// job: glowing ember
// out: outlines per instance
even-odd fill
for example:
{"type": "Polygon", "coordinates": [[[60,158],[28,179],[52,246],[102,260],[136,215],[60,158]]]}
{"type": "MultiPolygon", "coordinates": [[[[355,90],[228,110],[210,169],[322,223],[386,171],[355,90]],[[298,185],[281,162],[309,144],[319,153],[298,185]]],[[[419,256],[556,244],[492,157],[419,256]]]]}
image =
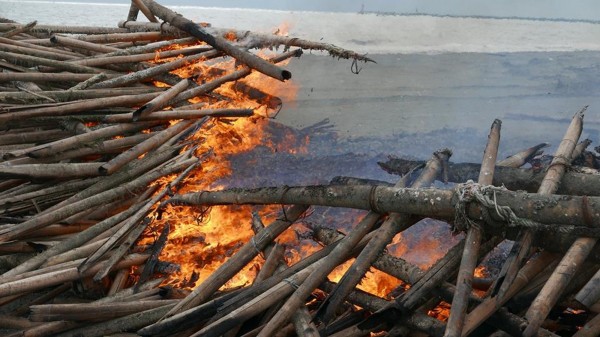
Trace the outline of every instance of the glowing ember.
{"type": "Polygon", "coordinates": [[[450,314],[450,309],[451,305],[447,302],[441,301],[436,307],[428,311],[428,315],[432,317],[434,317],[439,320],[445,322],[447,321],[450,314]]]}

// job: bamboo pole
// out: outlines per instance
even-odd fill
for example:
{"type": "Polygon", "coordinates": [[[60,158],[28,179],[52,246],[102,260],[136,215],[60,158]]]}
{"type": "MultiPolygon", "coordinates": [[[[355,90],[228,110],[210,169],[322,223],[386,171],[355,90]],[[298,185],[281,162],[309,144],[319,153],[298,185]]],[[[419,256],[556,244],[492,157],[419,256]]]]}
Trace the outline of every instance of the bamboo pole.
{"type": "Polygon", "coordinates": [[[41,58],[52,60],[60,61],[71,60],[75,58],[73,56],[67,55],[53,51],[40,50],[38,49],[10,44],[4,44],[0,39],[0,51],[23,54],[41,58]]]}
{"type": "Polygon", "coordinates": [[[212,50],[212,47],[200,46],[194,46],[186,48],[174,50],[159,51],[148,53],[128,55],[108,56],[103,56],[113,54],[115,53],[110,53],[94,57],[70,61],[73,63],[88,66],[100,66],[127,63],[135,63],[144,61],[157,60],[173,57],[181,55],[188,56],[205,52],[212,50]]]}
{"type": "MultiPolygon", "coordinates": [[[[24,73],[6,72],[2,72],[0,75],[0,82],[22,81],[37,82],[45,83],[46,82],[63,82],[68,81],[79,82],[84,81],[96,75],[93,74],[86,74],[64,73],[36,73],[30,72],[24,73]]],[[[107,74],[108,78],[116,76],[112,74],[107,74]]]]}
{"type": "Polygon", "coordinates": [[[214,272],[188,296],[173,308],[166,316],[171,316],[179,312],[186,310],[203,303],[218,289],[249,262],[268,244],[286,229],[306,211],[307,206],[291,206],[285,213],[285,218],[277,220],[263,230],[258,233],[248,242],[233,256],[229,259],[214,272]]]}
{"type": "Polygon", "coordinates": [[[70,63],[63,61],[58,61],[40,57],[14,53],[12,52],[0,51],[0,57],[12,63],[25,62],[29,64],[36,65],[42,65],[51,67],[66,71],[77,73],[99,73],[105,71],[101,69],[78,65],[70,63]]]}
{"type": "Polygon", "coordinates": [[[129,133],[136,132],[156,126],[157,122],[140,122],[142,123],[126,124],[121,124],[102,128],[86,133],[73,136],[27,149],[22,150],[18,152],[16,151],[10,152],[13,156],[17,157],[23,154],[33,158],[38,158],[47,157],[52,155],[79,147],[88,142],[96,141],[100,139],[112,137],[129,133]]]}
{"type": "Polygon", "coordinates": [[[130,106],[145,102],[161,94],[157,92],[158,93],[154,93],[131,95],[127,95],[97,99],[86,100],[55,106],[36,108],[15,112],[8,112],[0,115],[0,123],[6,123],[15,120],[23,120],[35,117],[44,117],[49,115],[62,116],[82,112],[82,111],[103,108],[123,106],[130,106]]]}
{"type": "Polygon", "coordinates": [[[343,240],[340,244],[335,247],[332,253],[320,261],[316,270],[311,273],[307,280],[300,284],[291,296],[287,300],[283,306],[259,333],[259,337],[271,336],[274,332],[288,322],[297,309],[304,305],[306,299],[318,286],[334,268],[349,258],[352,249],[372,228],[381,215],[374,212],[369,212],[353,229],[343,240]]]}
{"type": "Polygon", "coordinates": [[[58,45],[90,51],[100,53],[106,53],[113,52],[120,49],[112,47],[96,43],[88,42],[77,39],[70,38],[65,36],[55,35],[50,36],[50,41],[53,44],[58,45]]]}
{"type": "Polygon", "coordinates": [[[147,114],[160,110],[166,106],[170,100],[180,93],[188,88],[195,81],[194,77],[183,79],[175,85],[171,87],[153,99],[134,111],[133,114],[132,119],[134,122],[139,120],[139,119],[147,114]]]}
{"type": "Polygon", "coordinates": [[[13,29],[6,32],[2,34],[0,34],[0,37],[7,38],[9,38],[19,34],[28,32],[29,31],[34,27],[37,25],[37,21],[33,21],[27,24],[13,29]]]}
{"type": "Polygon", "coordinates": [[[50,212],[83,199],[85,199],[119,186],[132,180],[136,179],[143,174],[160,166],[171,159],[175,156],[175,152],[180,149],[177,147],[165,147],[164,149],[160,148],[148,154],[140,160],[132,162],[119,171],[84,190],[74,195],[68,199],[45,210],[42,214],[50,212]]]}
{"type": "MultiPolygon", "coordinates": [[[[527,327],[524,332],[524,336],[528,337],[536,334],[539,328],[562,292],[577,270],[579,266],[591,251],[596,242],[596,239],[586,238],[579,238],[571,247],[557,268],[536,298],[528,310],[525,316],[529,322],[527,327]]],[[[586,107],[575,115],[562,141],[543,181],[538,192],[543,195],[554,193],[560,183],[562,176],[573,157],[572,155],[582,131],[583,118],[586,107]]],[[[526,245],[521,246],[522,251],[528,251],[530,248],[526,245]]],[[[525,235],[534,235],[534,231],[528,231],[525,235]]],[[[528,238],[523,238],[525,243],[529,242],[528,238]]],[[[505,279],[504,283],[512,280],[505,279]]]]}
{"type": "Polygon", "coordinates": [[[141,155],[164,144],[168,140],[188,128],[194,122],[184,120],[177,123],[176,125],[169,127],[144,141],[123,152],[112,159],[109,162],[105,163],[99,167],[99,172],[104,175],[110,175],[141,155]]]}
{"type": "Polygon", "coordinates": [[[32,218],[22,223],[16,228],[6,231],[0,231],[0,242],[6,242],[18,238],[22,235],[33,230],[44,227],[48,225],[95,206],[110,202],[127,196],[136,191],[146,187],[149,183],[162,176],[176,172],[189,166],[189,163],[183,162],[170,165],[148,173],[135,180],[112,189],[93,196],[86,199],[77,201],[69,205],[41,215],[32,218]]]}
{"type": "Polygon", "coordinates": [[[70,57],[70,59],[76,59],[82,57],[82,55],[78,53],[66,50],[62,50],[60,49],[42,46],[30,43],[24,42],[20,40],[16,40],[0,37],[0,43],[7,44],[24,47],[55,53],[60,53],[66,56],[70,57]]]}
{"type": "MultiPolygon", "coordinates": [[[[99,264],[82,274],[74,267],[27,278],[17,280],[0,284],[0,297],[14,294],[25,293],[42,289],[47,287],[54,286],[67,282],[76,280],[82,277],[88,277],[92,275],[102,266],[99,264]]],[[[140,264],[148,258],[148,255],[140,254],[132,254],[120,262],[119,267],[124,268],[140,264]]]]}
{"type": "Polygon", "coordinates": [[[235,297],[222,300],[214,300],[206,302],[201,305],[174,315],[141,329],[138,333],[145,336],[150,336],[187,328],[190,322],[198,321],[212,317],[214,321],[221,318],[230,313],[249,301],[272,288],[283,280],[292,276],[310,266],[330,254],[339,242],[329,245],[312,254],[285,270],[274,275],[261,283],[255,284],[251,287],[239,292],[235,297]]]}
{"type": "MultiPolygon", "coordinates": [[[[271,187],[252,189],[234,189],[210,192],[206,191],[175,196],[166,202],[170,204],[193,205],[254,204],[297,204],[352,208],[369,210],[373,209],[381,213],[394,212],[401,212],[450,220],[454,219],[458,195],[462,193],[464,186],[472,186],[468,184],[457,187],[453,190],[399,188],[367,185],[345,186],[328,185],[293,187],[271,187]]],[[[566,197],[559,195],[541,195],[533,193],[516,192],[494,188],[497,206],[508,206],[517,217],[510,220],[527,219],[544,224],[567,224],[594,232],[591,228],[600,224],[600,220],[587,218],[582,211],[582,206],[587,208],[586,214],[600,214],[600,197],[566,197]]],[[[470,218],[477,219],[481,217],[482,206],[472,202],[467,213],[470,218]]],[[[526,223],[531,228],[549,228],[533,223],[526,223]]],[[[495,221],[503,221],[495,212],[490,214],[495,221]]]]}
{"type": "Polygon", "coordinates": [[[573,335],[573,337],[594,337],[600,335],[600,314],[595,316],[590,320],[573,335]]]}
{"type": "MultiPolygon", "coordinates": [[[[472,222],[467,232],[465,240],[465,244],[456,283],[456,289],[453,299],[450,313],[445,330],[444,337],[460,337],[462,332],[469,302],[469,296],[472,291],[472,286],[473,274],[476,267],[481,243],[484,233],[477,223],[472,222]]],[[[492,124],[486,147],[484,153],[478,183],[482,185],[489,185],[492,183],[500,138],[501,121],[496,119],[492,124]]]]}
{"type": "MultiPolygon", "coordinates": [[[[36,92],[0,93],[0,101],[13,104],[33,104],[38,101],[46,102],[49,98],[56,102],[65,102],[76,101],[85,99],[104,98],[110,98],[115,96],[130,95],[138,95],[153,92],[161,93],[165,90],[161,88],[151,87],[143,88],[126,88],[104,89],[89,89],[85,90],[81,89],[63,90],[55,90],[36,92]]],[[[27,106],[28,109],[35,108],[41,108],[45,106],[34,106],[27,106]]],[[[43,117],[51,117],[50,113],[49,115],[43,117]]]]}
{"type": "Polygon", "coordinates": [[[14,178],[37,179],[67,179],[93,177],[100,175],[99,174],[98,170],[103,163],[58,163],[56,164],[32,164],[8,166],[0,165],[0,178],[14,178]]]}
{"type": "Polygon", "coordinates": [[[587,308],[592,308],[600,299],[600,269],[586,284],[584,287],[579,290],[574,299],[587,308]]]}
{"type": "MultiPolygon", "coordinates": [[[[326,323],[330,322],[333,318],[337,309],[343,302],[347,295],[352,291],[362,278],[373,263],[396,234],[406,229],[417,221],[414,219],[410,219],[410,215],[399,213],[391,213],[377,231],[374,238],[370,240],[339,282],[336,287],[322,304],[317,313],[316,318],[326,323]]],[[[428,187],[439,174],[451,155],[451,151],[445,150],[436,151],[423,170],[421,175],[411,187],[418,188],[428,187]]],[[[404,187],[404,182],[402,179],[395,187],[404,187]]]]}
{"type": "MultiPolygon", "coordinates": [[[[30,28],[30,32],[35,33],[45,33],[49,34],[53,33],[76,34],[104,34],[123,33],[128,32],[128,30],[119,28],[106,27],[84,26],[51,25],[37,25],[31,29],[30,28]]],[[[0,32],[4,32],[20,27],[24,25],[13,23],[0,23],[0,32]]]]}
{"type": "MultiPolygon", "coordinates": [[[[302,284],[306,281],[310,274],[320,267],[322,263],[317,262],[306,268],[300,271],[294,275],[280,282],[263,293],[257,296],[221,318],[192,335],[189,337],[197,337],[207,335],[215,336],[226,332],[231,328],[237,326],[240,322],[244,322],[259,313],[264,311],[290,294],[294,292],[296,286],[302,284]]],[[[261,330],[261,334],[267,328],[268,324],[261,330]]]]}
{"type": "Polygon", "coordinates": [[[157,301],[138,301],[132,302],[88,303],[66,304],[50,304],[34,305],[30,307],[31,310],[30,319],[35,322],[47,322],[59,320],[80,321],[101,321],[120,317],[147,310],[177,303],[179,300],[159,300],[157,301]]]}
{"type": "Polygon", "coordinates": [[[189,174],[198,162],[196,158],[188,160],[192,162],[185,161],[185,169],[178,178],[170,183],[158,193],[145,203],[135,214],[128,218],[123,226],[114,234],[110,237],[104,245],[88,257],[78,268],[81,271],[85,271],[91,267],[98,261],[123,238],[127,238],[116,251],[113,251],[110,259],[94,278],[97,282],[108,274],[117,261],[124,255],[129,248],[137,239],[143,230],[149,223],[150,219],[141,220],[150,212],[152,207],[158,202],[174,187],[185,177],[189,174]]]}
{"type": "Polygon", "coordinates": [[[199,25],[167,8],[151,0],[141,0],[149,9],[155,15],[174,26],[207,43],[217,49],[231,56],[240,62],[268,76],[284,81],[291,78],[291,72],[284,70],[253,54],[234,46],[225,39],[219,36],[213,36],[205,30],[199,25]]]}
{"type": "Polygon", "coordinates": [[[96,84],[91,87],[96,89],[105,88],[112,88],[126,85],[160,75],[192,63],[197,61],[210,59],[221,55],[217,50],[211,50],[210,51],[202,52],[198,54],[188,56],[166,63],[153,67],[111,79],[96,84]]]}
{"type": "MultiPolygon", "coordinates": [[[[253,109],[234,109],[224,108],[222,109],[185,110],[167,110],[152,112],[140,117],[138,121],[167,121],[181,119],[199,119],[205,117],[249,117],[255,114],[253,109]]],[[[83,117],[83,119],[92,120],[96,120],[105,123],[124,123],[133,121],[133,113],[127,113],[125,114],[120,114],[101,116],[89,118],[83,117]]]]}
{"type": "Polygon", "coordinates": [[[146,17],[150,22],[158,23],[159,22],[149,9],[146,6],[142,1],[138,0],[132,0],[132,4],[136,4],[135,5],[146,17]]]}
{"type": "Polygon", "coordinates": [[[180,37],[184,35],[180,34],[166,34],[162,32],[154,32],[132,33],[128,32],[122,33],[115,32],[117,33],[95,34],[80,35],[79,39],[83,41],[96,43],[111,44],[123,42],[134,42],[138,43],[144,41],[153,41],[166,40],[170,39],[174,37],[180,37]]]}

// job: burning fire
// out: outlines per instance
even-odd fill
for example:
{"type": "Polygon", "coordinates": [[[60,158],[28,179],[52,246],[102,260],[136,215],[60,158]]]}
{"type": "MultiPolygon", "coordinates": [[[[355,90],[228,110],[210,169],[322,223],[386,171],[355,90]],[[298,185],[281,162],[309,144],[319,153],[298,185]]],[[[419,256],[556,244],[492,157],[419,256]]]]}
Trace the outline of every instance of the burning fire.
{"type": "MultiPolygon", "coordinates": [[[[287,101],[295,98],[296,86],[269,78],[257,72],[253,72],[242,80],[223,85],[208,95],[194,99],[194,103],[205,103],[204,108],[249,108],[255,110],[255,116],[248,118],[212,120],[206,124],[193,136],[196,156],[206,158],[197,169],[182,183],[178,193],[185,193],[203,190],[217,190],[227,187],[223,181],[233,174],[228,158],[252,150],[258,146],[267,146],[275,150],[275,145],[265,141],[265,128],[269,122],[265,117],[269,116],[273,107],[267,103],[275,97],[280,97],[287,101]],[[253,89],[249,95],[248,90],[240,90],[240,87],[253,89]]],[[[244,243],[248,241],[254,234],[251,229],[251,207],[212,207],[208,209],[192,209],[188,207],[175,207],[169,206],[153,226],[154,233],[148,233],[140,243],[145,244],[152,243],[165,223],[169,223],[171,229],[168,241],[160,256],[161,259],[179,264],[182,270],[175,275],[170,275],[167,283],[184,288],[192,288],[201,282],[213,272],[244,243]]],[[[198,85],[207,82],[239,69],[231,59],[218,59],[190,64],[173,72],[183,78],[197,76],[198,85]]],[[[256,260],[224,286],[231,287],[251,283],[259,269],[254,266],[261,264],[256,260]]],[[[274,207],[265,207],[258,211],[266,225],[274,220],[280,208],[274,207]]],[[[293,135],[286,135],[284,140],[290,144],[277,144],[277,150],[284,148],[295,149],[298,141],[293,135]]],[[[169,86],[157,81],[156,86],[169,86]]],[[[158,183],[167,183],[173,176],[158,183]]],[[[299,143],[307,142],[307,139],[301,139],[299,143]]],[[[259,55],[266,58],[269,55],[259,55]]]]}
{"type": "MultiPolygon", "coordinates": [[[[226,179],[233,174],[228,158],[252,150],[259,146],[291,153],[304,153],[309,142],[308,137],[297,138],[294,134],[286,134],[277,145],[267,139],[265,129],[269,123],[269,118],[282,102],[294,101],[298,88],[293,82],[282,83],[253,71],[249,76],[235,82],[226,83],[208,94],[194,99],[192,103],[202,103],[204,108],[249,108],[255,110],[255,116],[248,118],[210,120],[193,136],[196,156],[204,158],[200,166],[182,183],[177,193],[186,193],[204,190],[217,190],[227,187],[226,179]]],[[[193,288],[202,282],[254,235],[250,225],[252,208],[248,206],[228,207],[223,206],[199,209],[188,207],[167,206],[161,219],[154,222],[152,229],[141,241],[141,245],[152,243],[166,223],[170,223],[169,239],[160,256],[161,260],[177,263],[181,268],[179,272],[169,276],[167,283],[182,288],[193,288]]],[[[231,59],[213,59],[190,64],[173,72],[184,79],[196,76],[198,84],[202,84],[240,69],[231,59]]],[[[360,289],[385,298],[402,282],[382,272],[371,270],[361,282],[360,289]]],[[[278,239],[288,247],[286,256],[292,264],[316,246],[308,244],[299,245],[297,232],[302,231],[301,225],[295,225],[278,239]]],[[[261,256],[253,261],[224,287],[232,287],[251,284],[261,266],[261,256]]],[[[262,207],[258,211],[265,224],[272,222],[279,212],[280,207],[262,207]]],[[[330,275],[331,280],[338,281],[353,261],[349,261],[330,275]]],[[[289,27],[284,24],[278,30],[278,34],[285,34],[289,27]]],[[[270,55],[259,55],[266,59],[270,55]]],[[[163,82],[156,86],[166,86],[163,82]]]]}

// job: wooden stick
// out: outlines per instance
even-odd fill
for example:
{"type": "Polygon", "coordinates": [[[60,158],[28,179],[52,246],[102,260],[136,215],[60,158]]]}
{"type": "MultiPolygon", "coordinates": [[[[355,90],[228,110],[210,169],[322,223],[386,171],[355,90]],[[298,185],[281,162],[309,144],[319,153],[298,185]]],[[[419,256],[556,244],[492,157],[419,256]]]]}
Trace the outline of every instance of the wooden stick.
{"type": "Polygon", "coordinates": [[[296,331],[297,337],[320,337],[319,331],[316,326],[312,321],[312,318],[306,306],[301,306],[293,315],[291,319],[296,331]]]}
{"type": "Polygon", "coordinates": [[[282,69],[252,54],[232,45],[225,39],[219,36],[214,36],[205,31],[201,26],[165,7],[152,0],[141,0],[149,9],[155,15],[174,26],[196,37],[212,46],[216,49],[224,52],[252,69],[254,69],[266,75],[277,79],[283,81],[291,78],[291,72],[282,69]]]}
{"type": "MultiPolygon", "coordinates": [[[[483,231],[476,222],[472,222],[468,230],[465,240],[465,246],[460,264],[456,285],[456,290],[454,294],[450,315],[448,319],[445,332],[443,337],[460,337],[462,332],[469,302],[469,296],[472,291],[472,286],[473,274],[478,261],[480,247],[483,236],[483,231]]],[[[492,125],[487,144],[484,153],[478,183],[482,185],[489,185],[492,183],[500,138],[501,121],[496,119],[492,125]]]]}
{"type": "Polygon", "coordinates": [[[170,225],[171,224],[167,223],[162,230],[160,235],[153,244],[150,257],[144,265],[143,269],[138,280],[134,288],[136,289],[148,280],[154,272],[155,267],[159,260],[159,256],[166,244],[170,230],[170,225]]]}
{"type": "Polygon", "coordinates": [[[202,303],[207,300],[210,296],[257,255],[263,247],[267,245],[286,229],[306,211],[307,206],[293,206],[286,210],[284,219],[277,220],[256,235],[248,242],[233,256],[229,259],[214,272],[189,295],[172,309],[167,316],[171,316],[176,313],[189,309],[202,303]]]}

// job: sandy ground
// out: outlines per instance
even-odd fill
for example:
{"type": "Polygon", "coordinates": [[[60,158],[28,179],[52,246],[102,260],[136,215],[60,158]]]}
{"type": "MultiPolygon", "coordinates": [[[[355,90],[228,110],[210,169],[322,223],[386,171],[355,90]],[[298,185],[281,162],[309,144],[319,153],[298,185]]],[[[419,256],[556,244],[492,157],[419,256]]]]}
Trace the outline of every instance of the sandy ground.
{"type": "Polygon", "coordinates": [[[586,115],[583,137],[591,138],[595,147],[600,141],[600,52],[545,52],[541,53],[511,53],[501,54],[459,53],[434,55],[416,54],[407,55],[395,54],[370,55],[378,64],[361,64],[363,70],[357,75],[350,71],[351,62],[328,57],[307,54],[300,60],[288,65],[299,88],[296,101],[285,105],[276,120],[295,127],[303,127],[328,118],[341,138],[334,144],[339,152],[350,151],[361,153],[383,153],[427,158],[431,152],[440,147],[449,146],[455,151],[454,161],[480,161],[491,122],[496,118],[503,120],[502,129],[501,155],[509,155],[512,151],[546,141],[553,145],[552,152],[562,138],[572,115],[586,105],[591,105],[586,115]]]}

